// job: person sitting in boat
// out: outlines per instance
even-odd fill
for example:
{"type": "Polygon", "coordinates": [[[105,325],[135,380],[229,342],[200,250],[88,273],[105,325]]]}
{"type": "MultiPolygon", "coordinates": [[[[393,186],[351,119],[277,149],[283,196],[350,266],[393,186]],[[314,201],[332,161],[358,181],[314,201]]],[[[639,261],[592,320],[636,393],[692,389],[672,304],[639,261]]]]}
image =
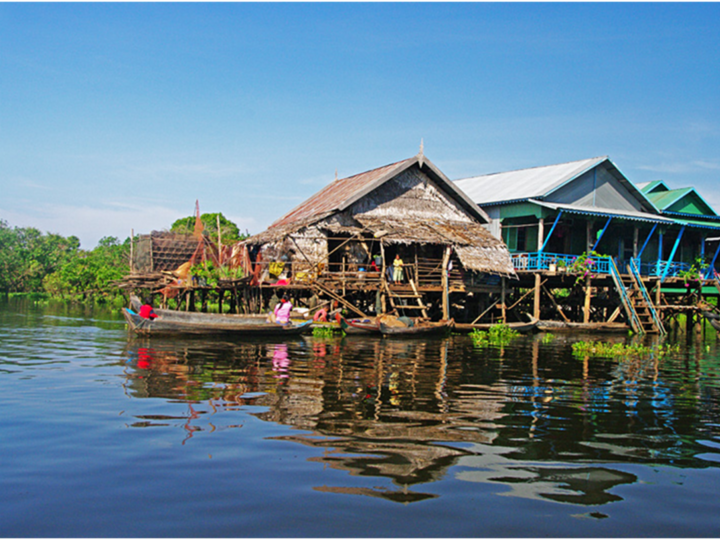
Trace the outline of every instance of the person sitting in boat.
{"type": "Polygon", "coordinates": [[[145,319],[154,319],[159,316],[155,313],[150,301],[147,298],[144,303],[141,307],[139,312],[139,316],[145,319]]]}
{"type": "Polygon", "coordinates": [[[275,306],[273,314],[275,318],[275,322],[279,324],[288,324],[290,321],[290,313],[293,307],[287,295],[284,295],[281,299],[279,303],[275,306]]]}

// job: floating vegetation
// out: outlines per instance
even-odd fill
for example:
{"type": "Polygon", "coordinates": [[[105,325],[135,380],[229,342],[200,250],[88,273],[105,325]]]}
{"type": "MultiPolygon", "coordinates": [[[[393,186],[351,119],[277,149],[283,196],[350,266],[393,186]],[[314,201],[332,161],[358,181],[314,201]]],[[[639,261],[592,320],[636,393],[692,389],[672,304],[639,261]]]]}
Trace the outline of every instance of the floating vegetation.
{"type": "MultiPolygon", "coordinates": [[[[324,338],[328,338],[333,337],[336,333],[336,329],[331,326],[318,326],[313,328],[313,337],[324,338]]],[[[338,332],[341,332],[343,330],[338,329],[338,332]]]]}
{"type": "Polygon", "coordinates": [[[541,341],[541,343],[546,344],[550,343],[555,339],[555,335],[551,333],[546,333],[542,336],[541,341]]]}
{"type": "Polygon", "coordinates": [[[482,331],[475,329],[469,334],[475,346],[479,347],[483,347],[491,345],[507,345],[514,339],[520,335],[517,331],[504,324],[498,324],[490,327],[488,331],[482,331]]]}
{"type": "Polygon", "coordinates": [[[616,358],[642,357],[651,356],[662,357],[670,353],[679,352],[679,345],[671,345],[667,344],[650,347],[638,343],[632,344],[612,343],[597,341],[580,341],[572,344],[572,353],[581,356],[597,357],[616,358]]]}

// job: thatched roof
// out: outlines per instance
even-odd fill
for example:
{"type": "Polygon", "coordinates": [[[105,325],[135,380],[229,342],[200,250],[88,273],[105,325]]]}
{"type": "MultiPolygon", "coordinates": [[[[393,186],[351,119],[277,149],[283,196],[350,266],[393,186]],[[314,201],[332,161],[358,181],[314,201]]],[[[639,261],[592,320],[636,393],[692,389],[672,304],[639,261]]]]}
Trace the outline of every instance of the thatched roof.
{"type": "MultiPolygon", "coordinates": [[[[514,272],[506,246],[482,225],[490,221],[489,217],[445,176],[435,165],[422,155],[418,156],[346,178],[334,181],[281,218],[277,220],[265,231],[246,240],[248,245],[260,245],[279,242],[289,235],[300,232],[307,235],[311,226],[321,236],[320,230],[333,233],[374,235],[387,243],[409,244],[413,243],[447,245],[454,246],[464,266],[471,270],[512,276],[514,272]],[[423,201],[408,200],[403,203],[411,211],[403,212],[401,216],[390,217],[376,213],[356,213],[359,202],[385,184],[413,168],[422,173],[459,208],[455,215],[445,212],[432,214],[432,208],[423,208],[421,213],[413,212],[412,205],[421,205],[423,201]]],[[[400,204],[390,193],[388,198],[395,203],[392,208],[398,209],[400,204]]]]}

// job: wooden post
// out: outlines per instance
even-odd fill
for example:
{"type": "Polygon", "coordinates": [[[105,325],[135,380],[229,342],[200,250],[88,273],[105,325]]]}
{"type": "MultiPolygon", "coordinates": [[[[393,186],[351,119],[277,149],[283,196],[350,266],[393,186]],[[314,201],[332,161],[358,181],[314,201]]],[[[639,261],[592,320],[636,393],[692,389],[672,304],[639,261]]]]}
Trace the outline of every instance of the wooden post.
{"type": "Polygon", "coordinates": [[[633,258],[637,258],[638,256],[638,251],[639,233],[639,229],[637,225],[634,226],[633,247],[633,258]]]}
{"type": "Polygon", "coordinates": [[[441,271],[442,279],[442,301],[443,319],[449,319],[449,294],[448,269],[447,269],[450,256],[450,248],[449,246],[445,248],[445,253],[444,253],[441,271]]]}
{"type": "Polygon", "coordinates": [[[507,323],[506,297],[506,277],[503,276],[501,280],[502,287],[501,292],[501,316],[503,324],[507,323]]]}
{"type": "Polygon", "coordinates": [[[540,318],[541,282],[541,276],[538,271],[535,275],[534,299],[533,310],[533,316],[536,320],[540,318]]]}
{"type": "Polygon", "coordinates": [[[583,312],[583,323],[589,323],[590,319],[590,311],[592,291],[591,280],[588,276],[588,278],[585,287],[585,300],[583,312]]]}
{"type": "Polygon", "coordinates": [[[544,243],[544,218],[540,218],[538,222],[538,240],[536,252],[537,250],[538,252],[543,245],[544,243]]]}

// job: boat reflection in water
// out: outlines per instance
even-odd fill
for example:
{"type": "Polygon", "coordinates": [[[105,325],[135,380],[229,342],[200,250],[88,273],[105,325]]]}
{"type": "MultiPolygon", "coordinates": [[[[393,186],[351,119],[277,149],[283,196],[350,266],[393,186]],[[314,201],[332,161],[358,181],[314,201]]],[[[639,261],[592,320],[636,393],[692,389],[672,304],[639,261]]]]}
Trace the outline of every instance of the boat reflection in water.
{"type": "Polygon", "coordinates": [[[467,335],[425,340],[393,340],[363,336],[325,339],[307,337],[278,343],[174,340],[132,341],[128,350],[126,392],[132,397],[186,401],[188,409],[186,417],[138,416],[130,427],[164,426],[184,429],[186,438],[241,427],[244,414],[297,429],[297,433],[273,438],[316,449],[311,460],[358,477],[382,477],[392,481],[393,488],[372,487],[350,480],[344,485],[314,487],[321,492],[370,496],[405,503],[439,497],[436,481],[479,482],[495,486],[499,494],[595,507],[623,499],[613,488],[639,481],[626,466],[641,463],[701,467],[695,456],[705,450],[682,439],[699,428],[673,409],[675,387],[662,381],[657,360],[591,362],[573,357],[561,343],[548,348],[538,336],[521,338],[512,348],[475,349],[467,335]],[[636,406],[646,393],[652,394],[645,407],[636,406]]]}

